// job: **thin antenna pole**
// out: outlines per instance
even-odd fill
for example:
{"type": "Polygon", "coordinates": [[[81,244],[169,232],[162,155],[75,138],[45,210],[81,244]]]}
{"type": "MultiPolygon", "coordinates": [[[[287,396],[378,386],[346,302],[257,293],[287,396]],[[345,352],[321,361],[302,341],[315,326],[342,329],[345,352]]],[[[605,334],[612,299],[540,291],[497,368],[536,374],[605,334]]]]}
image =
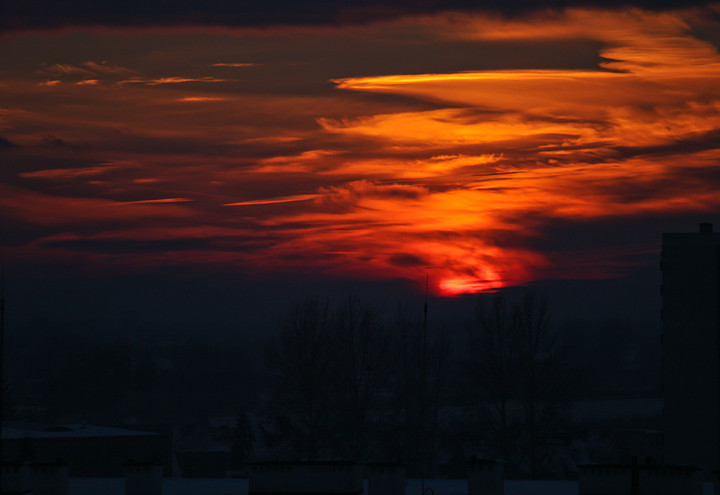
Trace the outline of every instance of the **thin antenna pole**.
{"type": "Polygon", "coordinates": [[[421,367],[420,398],[421,402],[420,404],[421,418],[420,425],[421,433],[419,441],[421,444],[421,450],[420,455],[422,460],[421,465],[422,476],[421,481],[421,495],[425,495],[425,482],[426,470],[428,466],[428,455],[425,443],[426,426],[425,422],[426,418],[426,405],[427,372],[426,368],[427,356],[427,338],[428,316],[428,298],[429,276],[426,272],[426,281],[424,307],[423,324],[422,356],[421,367]]]}
{"type": "Polygon", "coordinates": [[[0,463],[2,462],[3,432],[4,406],[5,370],[5,249],[2,238],[0,238],[0,463]]]}
{"type": "Polygon", "coordinates": [[[428,303],[429,281],[429,274],[426,273],[426,284],[425,291],[424,314],[424,331],[425,335],[424,338],[426,338],[427,329],[428,307],[428,303]]]}

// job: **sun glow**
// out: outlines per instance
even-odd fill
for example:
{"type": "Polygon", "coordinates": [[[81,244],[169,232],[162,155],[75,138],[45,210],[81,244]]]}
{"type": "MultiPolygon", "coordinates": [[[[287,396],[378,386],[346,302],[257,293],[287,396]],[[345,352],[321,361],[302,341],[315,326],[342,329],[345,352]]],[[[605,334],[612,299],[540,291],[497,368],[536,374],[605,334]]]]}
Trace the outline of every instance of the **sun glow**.
{"type": "Polygon", "coordinates": [[[441,280],[439,284],[439,289],[441,294],[447,296],[454,296],[462,294],[474,293],[491,291],[500,287],[502,287],[502,281],[498,279],[483,281],[473,277],[467,277],[465,278],[454,278],[441,280]]]}

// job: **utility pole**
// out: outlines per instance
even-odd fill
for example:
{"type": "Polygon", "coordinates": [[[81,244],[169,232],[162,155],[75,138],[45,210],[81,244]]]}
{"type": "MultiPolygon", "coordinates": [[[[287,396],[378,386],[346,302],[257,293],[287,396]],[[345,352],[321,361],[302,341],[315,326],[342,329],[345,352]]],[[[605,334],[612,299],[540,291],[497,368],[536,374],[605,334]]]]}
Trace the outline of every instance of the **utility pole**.
{"type": "Polygon", "coordinates": [[[420,397],[420,437],[418,440],[421,444],[420,458],[423,462],[420,462],[420,468],[422,472],[421,487],[421,495],[425,495],[425,478],[428,465],[429,454],[426,450],[425,433],[426,435],[426,409],[427,405],[426,401],[427,389],[427,338],[428,316],[428,298],[429,276],[426,272],[426,279],[423,323],[423,332],[421,366],[420,397]]]}
{"type": "Polygon", "coordinates": [[[4,371],[5,369],[5,251],[4,246],[0,245],[0,464],[2,463],[3,439],[4,402],[5,375],[4,371]]]}

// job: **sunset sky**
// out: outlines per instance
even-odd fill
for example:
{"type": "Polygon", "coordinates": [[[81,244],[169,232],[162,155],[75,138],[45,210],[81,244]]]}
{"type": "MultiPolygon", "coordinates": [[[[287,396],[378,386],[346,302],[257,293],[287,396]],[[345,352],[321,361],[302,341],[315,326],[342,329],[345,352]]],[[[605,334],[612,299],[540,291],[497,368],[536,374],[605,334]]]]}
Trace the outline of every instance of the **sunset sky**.
{"type": "MultiPolygon", "coordinates": [[[[0,26],[0,208],[10,295],[15,284],[17,305],[30,315],[34,303],[65,291],[55,273],[75,282],[75,296],[90,302],[100,280],[172,280],[166,274],[191,272],[209,288],[216,277],[237,280],[238,294],[252,293],[254,285],[328,281],[336,288],[358,282],[422,290],[427,274],[434,296],[453,296],[513,286],[595,280],[602,288],[657,269],[662,231],[695,231],[699,221],[720,222],[720,5],[641,3],[631,6],[564,2],[564,6],[529,2],[469,10],[460,2],[409,7],[402,2],[358,4],[278,1],[244,12],[220,2],[205,9],[188,0],[163,11],[158,2],[132,2],[118,11],[101,2],[60,12],[51,1],[3,2],[8,15],[0,26]]],[[[158,285],[154,293],[172,293],[158,285]]]]}

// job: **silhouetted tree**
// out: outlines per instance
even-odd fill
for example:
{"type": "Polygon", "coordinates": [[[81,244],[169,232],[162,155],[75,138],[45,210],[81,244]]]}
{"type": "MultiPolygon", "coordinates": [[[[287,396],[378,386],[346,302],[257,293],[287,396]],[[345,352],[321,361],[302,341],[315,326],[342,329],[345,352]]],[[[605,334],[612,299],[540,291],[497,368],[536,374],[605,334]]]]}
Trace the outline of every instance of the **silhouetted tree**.
{"type": "Polygon", "coordinates": [[[43,345],[42,355],[44,359],[38,363],[45,378],[41,391],[49,408],[52,419],[64,419],[96,421],[122,421],[126,416],[134,415],[133,404],[134,395],[147,392],[153,382],[152,365],[145,362],[142,355],[133,343],[125,340],[103,341],[97,338],[77,333],[70,338],[59,338],[51,339],[43,345]]]}
{"type": "Polygon", "coordinates": [[[549,444],[556,432],[566,411],[565,373],[567,360],[557,335],[550,325],[547,300],[533,292],[528,292],[515,307],[520,336],[519,365],[519,401],[522,407],[522,428],[525,463],[528,467],[529,474],[536,476],[542,472],[544,460],[550,458],[549,444]]]}
{"type": "Polygon", "coordinates": [[[334,373],[337,379],[337,390],[333,404],[329,405],[335,410],[337,443],[336,453],[343,457],[358,460],[365,460],[371,445],[371,437],[373,433],[371,411],[378,406],[379,397],[387,381],[388,345],[387,335],[375,309],[367,304],[361,304],[350,296],[339,305],[333,315],[331,347],[332,356],[330,373],[334,373]]]}
{"type": "Polygon", "coordinates": [[[247,411],[243,410],[237,414],[234,427],[230,433],[229,438],[231,442],[231,455],[230,464],[232,468],[246,474],[248,464],[256,460],[253,446],[255,439],[252,429],[252,420],[247,411]]]}
{"type": "Polygon", "coordinates": [[[378,404],[379,396],[387,379],[387,338],[377,313],[371,306],[361,304],[349,297],[331,311],[329,304],[311,300],[290,309],[277,338],[270,344],[267,361],[270,377],[270,399],[265,412],[276,417],[275,427],[283,429],[297,455],[305,459],[321,455],[361,460],[366,458],[372,442],[371,412],[378,404]]]}
{"type": "Polygon", "coordinates": [[[548,307],[545,299],[529,291],[520,301],[510,302],[501,293],[490,298],[481,296],[476,307],[475,316],[468,325],[467,342],[467,376],[481,410],[492,423],[494,451],[505,459],[510,474],[521,471],[526,475],[534,476],[543,470],[542,462],[549,457],[547,448],[565,413],[564,381],[565,357],[556,334],[550,326],[548,307]]]}
{"type": "Polygon", "coordinates": [[[494,445],[500,455],[506,460],[510,458],[512,415],[512,402],[517,393],[518,374],[517,365],[519,359],[520,335],[513,313],[504,296],[498,294],[490,300],[479,299],[475,309],[474,319],[468,324],[467,343],[467,363],[469,383],[472,395],[476,397],[484,413],[488,415],[494,427],[493,433],[495,437],[494,445]]]}
{"type": "Polygon", "coordinates": [[[408,471],[411,476],[423,476],[430,475],[435,461],[435,448],[440,425],[440,411],[444,403],[444,396],[448,375],[448,348],[444,333],[431,332],[419,314],[414,314],[405,307],[400,307],[393,321],[391,333],[393,337],[392,358],[393,395],[395,415],[399,421],[396,430],[403,433],[403,441],[394,449],[397,456],[406,460],[408,464],[408,471]]]}
{"type": "Polygon", "coordinates": [[[330,425],[333,418],[329,405],[336,387],[336,376],[331,371],[333,360],[331,349],[331,318],[328,304],[310,299],[303,303],[292,306],[285,317],[279,335],[270,343],[267,353],[270,393],[270,407],[275,417],[275,427],[284,429],[295,455],[308,460],[326,454],[331,440],[330,425]]]}

